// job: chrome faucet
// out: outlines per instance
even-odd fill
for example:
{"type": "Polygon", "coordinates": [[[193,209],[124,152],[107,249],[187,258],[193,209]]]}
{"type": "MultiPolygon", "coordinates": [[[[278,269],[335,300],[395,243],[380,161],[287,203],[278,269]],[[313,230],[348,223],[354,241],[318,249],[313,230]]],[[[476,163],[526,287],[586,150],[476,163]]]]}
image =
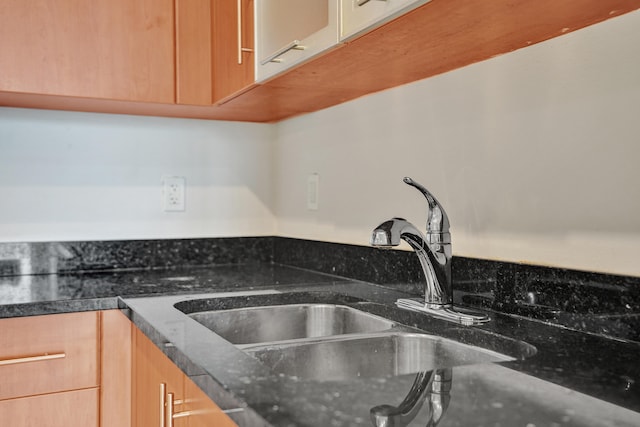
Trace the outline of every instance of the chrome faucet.
{"type": "Polygon", "coordinates": [[[490,319],[485,315],[462,309],[454,309],[453,302],[451,267],[452,252],[451,247],[451,236],[449,232],[450,223],[444,208],[426,188],[407,176],[402,180],[407,184],[419,190],[428,201],[428,211],[426,231],[425,237],[414,225],[402,218],[394,218],[384,222],[373,230],[371,238],[371,245],[380,248],[389,248],[400,245],[400,240],[405,240],[413,249],[418,257],[426,280],[424,300],[410,299],[399,299],[395,304],[402,308],[423,312],[442,318],[466,325],[478,324],[486,322],[490,319]]]}
{"type": "Polygon", "coordinates": [[[419,372],[416,376],[411,389],[405,398],[398,406],[386,405],[380,405],[370,409],[370,418],[374,427],[408,427],[421,411],[424,403],[428,402],[428,413],[420,416],[421,420],[425,415],[428,421],[427,427],[436,427],[449,407],[451,385],[452,387],[452,367],[425,372],[419,372]]]}

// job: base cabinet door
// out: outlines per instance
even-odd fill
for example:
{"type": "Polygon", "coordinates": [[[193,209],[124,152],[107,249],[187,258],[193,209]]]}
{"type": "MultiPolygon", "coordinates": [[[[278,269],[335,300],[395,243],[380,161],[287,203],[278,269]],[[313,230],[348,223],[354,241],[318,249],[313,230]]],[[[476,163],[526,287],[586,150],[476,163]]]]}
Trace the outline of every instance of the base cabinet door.
{"type": "MultiPolygon", "coordinates": [[[[183,374],[139,329],[134,329],[133,338],[134,345],[133,362],[132,409],[133,427],[142,427],[170,426],[169,420],[174,413],[181,412],[184,399],[183,374]]],[[[186,418],[173,419],[173,427],[179,427],[186,426],[186,418]]]]}
{"type": "Polygon", "coordinates": [[[186,400],[185,411],[190,414],[188,427],[209,427],[213,426],[220,427],[236,427],[237,425],[194,383],[189,378],[185,378],[185,392],[186,400]]]}
{"type": "Polygon", "coordinates": [[[208,427],[212,426],[221,427],[236,427],[235,423],[193,382],[138,329],[134,327],[133,338],[133,394],[132,399],[133,427],[208,427]]]}
{"type": "Polygon", "coordinates": [[[98,426],[98,407],[99,393],[98,388],[87,389],[7,400],[0,401],[0,424],[15,427],[83,427],[98,426]]]}

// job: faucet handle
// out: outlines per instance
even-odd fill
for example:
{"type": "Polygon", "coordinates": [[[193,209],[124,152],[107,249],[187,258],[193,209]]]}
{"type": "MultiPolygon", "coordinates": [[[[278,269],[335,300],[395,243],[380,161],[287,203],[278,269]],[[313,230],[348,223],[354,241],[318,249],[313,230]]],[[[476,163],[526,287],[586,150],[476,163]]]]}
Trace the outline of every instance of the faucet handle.
{"type": "Polygon", "coordinates": [[[426,188],[409,177],[403,177],[403,182],[415,188],[421,192],[427,200],[429,208],[427,222],[427,234],[434,233],[448,233],[449,231],[450,225],[447,214],[442,206],[433,195],[426,188]]]}

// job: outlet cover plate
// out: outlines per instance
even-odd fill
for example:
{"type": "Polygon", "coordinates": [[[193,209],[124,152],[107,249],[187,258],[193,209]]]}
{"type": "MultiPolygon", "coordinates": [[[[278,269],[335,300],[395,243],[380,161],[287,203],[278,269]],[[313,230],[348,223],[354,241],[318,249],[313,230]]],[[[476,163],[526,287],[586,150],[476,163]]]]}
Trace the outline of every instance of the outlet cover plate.
{"type": "Polygon", "coordinates": [[[186,181],[186,177],[176,176],[165,176],[163,179],[163,210],[166,212],[178,212],[185,211],[186,181]]]}

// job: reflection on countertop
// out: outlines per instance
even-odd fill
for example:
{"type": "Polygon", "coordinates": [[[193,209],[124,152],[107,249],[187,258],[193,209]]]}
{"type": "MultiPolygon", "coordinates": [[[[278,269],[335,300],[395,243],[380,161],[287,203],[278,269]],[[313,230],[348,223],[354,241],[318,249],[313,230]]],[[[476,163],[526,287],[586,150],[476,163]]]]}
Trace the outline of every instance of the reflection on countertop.
{"type": "MultiPolygon", "coordinates": [[[[414,411],[408,410],[407,425],[423,426],[437,420],[440,426],[528,426],[640,426],[640,367],[636,362],[640,352],[640,346],[574,331],[518,317],[496,314],[491,323],[477,327],[463,327],[416,313],[397,309],[393,305],[398,292],[358,281],[308,286],[270,287],[259,295],[235,292],[230,295],[180,295],[124,299],[135,323],[145,334],[157,337],[156,345],[170,340],[173,360],[195,373],[194,381],[229,407],[247,405],[245,412],[232,417],[241,425],[255,425],[255,415],[275,426],[336,426],[371,425],[371,410],[382,405],[406,409],[413,404],[414,411]],[[251,355],[251,351],[235,346],[184,313],[245,307],[291,304],[326,303],[331,300],[420,330],[430,335],[454,340],[511,356],[516,360],[451,367],[450,400],[446,413],[437,413],[443,396],[410,392],[416,385],[416,374],[386,376],[350,375],[340,378],[334,376],[291,374],[262,363],[251,355]],[[413,398],[425,398],[421,406],[413,398]],[[537,351],[526,351],[532,345],[537,351]]],[[[367,351],[358,351],[346,357],[366,358],[367,351]]],[[[396,417],[396,425],[404,425],[396,417]]]]}

